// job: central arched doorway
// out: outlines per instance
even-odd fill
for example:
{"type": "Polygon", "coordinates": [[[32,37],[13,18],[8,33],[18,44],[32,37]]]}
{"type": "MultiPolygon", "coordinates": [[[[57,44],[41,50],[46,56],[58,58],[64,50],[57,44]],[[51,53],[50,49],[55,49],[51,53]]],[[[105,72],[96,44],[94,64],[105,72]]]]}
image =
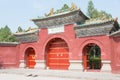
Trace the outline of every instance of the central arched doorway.
{"type": "Polygon", "coordinates": [[[46,53],[45,57],[46,61],[46,67],[50,69],[66,69],[64,70],[68,69],[69,65],[69,51],[67,43],[62,39],[60,38],[55,38],[51,40],[50,40],[47,45],[46,48],[46,53]]]}
{"type": "Polygon", "coordinates": [[[83,62],[84,70],[100,70],[101,68],[101,51],[99,46],[93,43],[90,43],[86,45],[83,50],[83,62]]]}
{"type": "Polygon", "coordinates": [[[35,60],[35,50],[34,49],[30,47],[31,48],[27,48],[25,52],[25,58],[24,56],[25,62],[25,68],[34,68],[36,63],[35,60]]]}

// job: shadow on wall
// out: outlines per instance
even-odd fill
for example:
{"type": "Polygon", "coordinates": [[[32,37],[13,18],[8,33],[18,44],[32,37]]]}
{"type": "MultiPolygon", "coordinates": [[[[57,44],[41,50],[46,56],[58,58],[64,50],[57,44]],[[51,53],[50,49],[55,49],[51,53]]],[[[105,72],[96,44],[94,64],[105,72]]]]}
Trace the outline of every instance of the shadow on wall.
{"type": "Polygon", "coordinates": [[[3,61],[0,60],[0,69],[4,68],[3,67],[3,61]]]}

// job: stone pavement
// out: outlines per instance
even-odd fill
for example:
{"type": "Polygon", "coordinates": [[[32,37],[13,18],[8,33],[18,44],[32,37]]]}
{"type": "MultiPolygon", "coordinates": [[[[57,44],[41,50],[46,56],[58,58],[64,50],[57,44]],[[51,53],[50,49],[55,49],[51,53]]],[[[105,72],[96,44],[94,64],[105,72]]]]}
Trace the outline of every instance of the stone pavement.
{"type": "Polygon", "coordinates": [[[120,80],[120,74],[114,74],[110,72],[82,72],[78,70],[79,71],[75,70],[49,70],[33,69],[0,69],[0,80],[120,80]]]}

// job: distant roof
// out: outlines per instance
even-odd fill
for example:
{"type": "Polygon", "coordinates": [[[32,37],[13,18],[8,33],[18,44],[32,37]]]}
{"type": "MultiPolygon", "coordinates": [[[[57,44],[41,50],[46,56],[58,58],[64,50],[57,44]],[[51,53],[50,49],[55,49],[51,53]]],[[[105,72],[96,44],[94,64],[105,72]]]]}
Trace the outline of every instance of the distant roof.
{"type": "Polygon", "coordinates": [[[0,42],[0,46],[9,46],[7,47],[12,46],[16,46],[20,43],[18,42],[0,42]]]}
{"type": "Polygon", "coordinates": [[[103,20],[97,19],[99,20],[93,19],[86,20],[76,25],[75,27],[82,27],[87,26],[91,26],[96,25],[94,26],[98,25],[110,23],[114,23],[114,19],[113,18],[109,19],[105,19],[103,20]]]}
{"type": "Polygon", "coordinates": [[[75,32],[77,37],[83,37],[92,36],[105,35],[109,35],[109,36],[114,33],[118,31],[120,28],[116,19],[109,19],[99,20],[95,20],[89,19],[91,20],[87,20],[81,23],[78,24],[80,25],[75,25],[74,28],[75,32]]]}
{"type": "Polygon", "coordinates": [[[17,32],[13,34],[15,35],[18,36],[16,35],[21,35],[30,34],[38,32],[39,29],[37,28],[31,28],[27,30],[22,32],[17,32]]]}
{"type": "Polygon", "coordinates": [[[23,32],[19,32],[14,34],[14,35],[17,39],[19,42],[24,42],[22,43],[27,42],[36,42],[38,39],[38,34],[40,29],[36,28],[29,28],[29,29],[23,32]]]}

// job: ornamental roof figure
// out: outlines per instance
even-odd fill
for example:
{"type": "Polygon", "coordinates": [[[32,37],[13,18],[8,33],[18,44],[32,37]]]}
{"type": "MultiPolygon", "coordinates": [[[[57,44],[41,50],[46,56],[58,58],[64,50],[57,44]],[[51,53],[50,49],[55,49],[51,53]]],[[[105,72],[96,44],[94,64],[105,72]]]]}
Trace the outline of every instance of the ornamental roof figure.
{"type": "Polygon", "coordinates": [[[64,6],[62,8],[55,11],[54,12],[54,8],[51,8],[49,13],[47,15],[46,13],[44,17],[40,17],[36,19],[32,19],[33,22],[40,28],[47,28],[54,27],[58,25],[64,25],[74,23],[80,22],[84,21],[88,19],[88,17],[84,15],[80,9],[78,8],[77,7],[73,2],[71,5],[71,7],[70,7],[66,4],[64,4],[64,6]]]}
{"type": "Polygon", "coordinates": [[[60,9],[59,9],[54,12],[54,8],[51,8],[49,13],[47,15],[45,12],[45,15],[46,17],[57,14],[62,13],[69,11],[77,10],[77,8],[76,4],[72,3],[71,2],[71,6],[70,8],[67,4],[63,4],[65,5],[60,9]]]}
{"type": "Polygon", "coordinates": [[[76,4],[72,3],[71,6],[71,10],[76,10],[77,8],[76,4]]]}

